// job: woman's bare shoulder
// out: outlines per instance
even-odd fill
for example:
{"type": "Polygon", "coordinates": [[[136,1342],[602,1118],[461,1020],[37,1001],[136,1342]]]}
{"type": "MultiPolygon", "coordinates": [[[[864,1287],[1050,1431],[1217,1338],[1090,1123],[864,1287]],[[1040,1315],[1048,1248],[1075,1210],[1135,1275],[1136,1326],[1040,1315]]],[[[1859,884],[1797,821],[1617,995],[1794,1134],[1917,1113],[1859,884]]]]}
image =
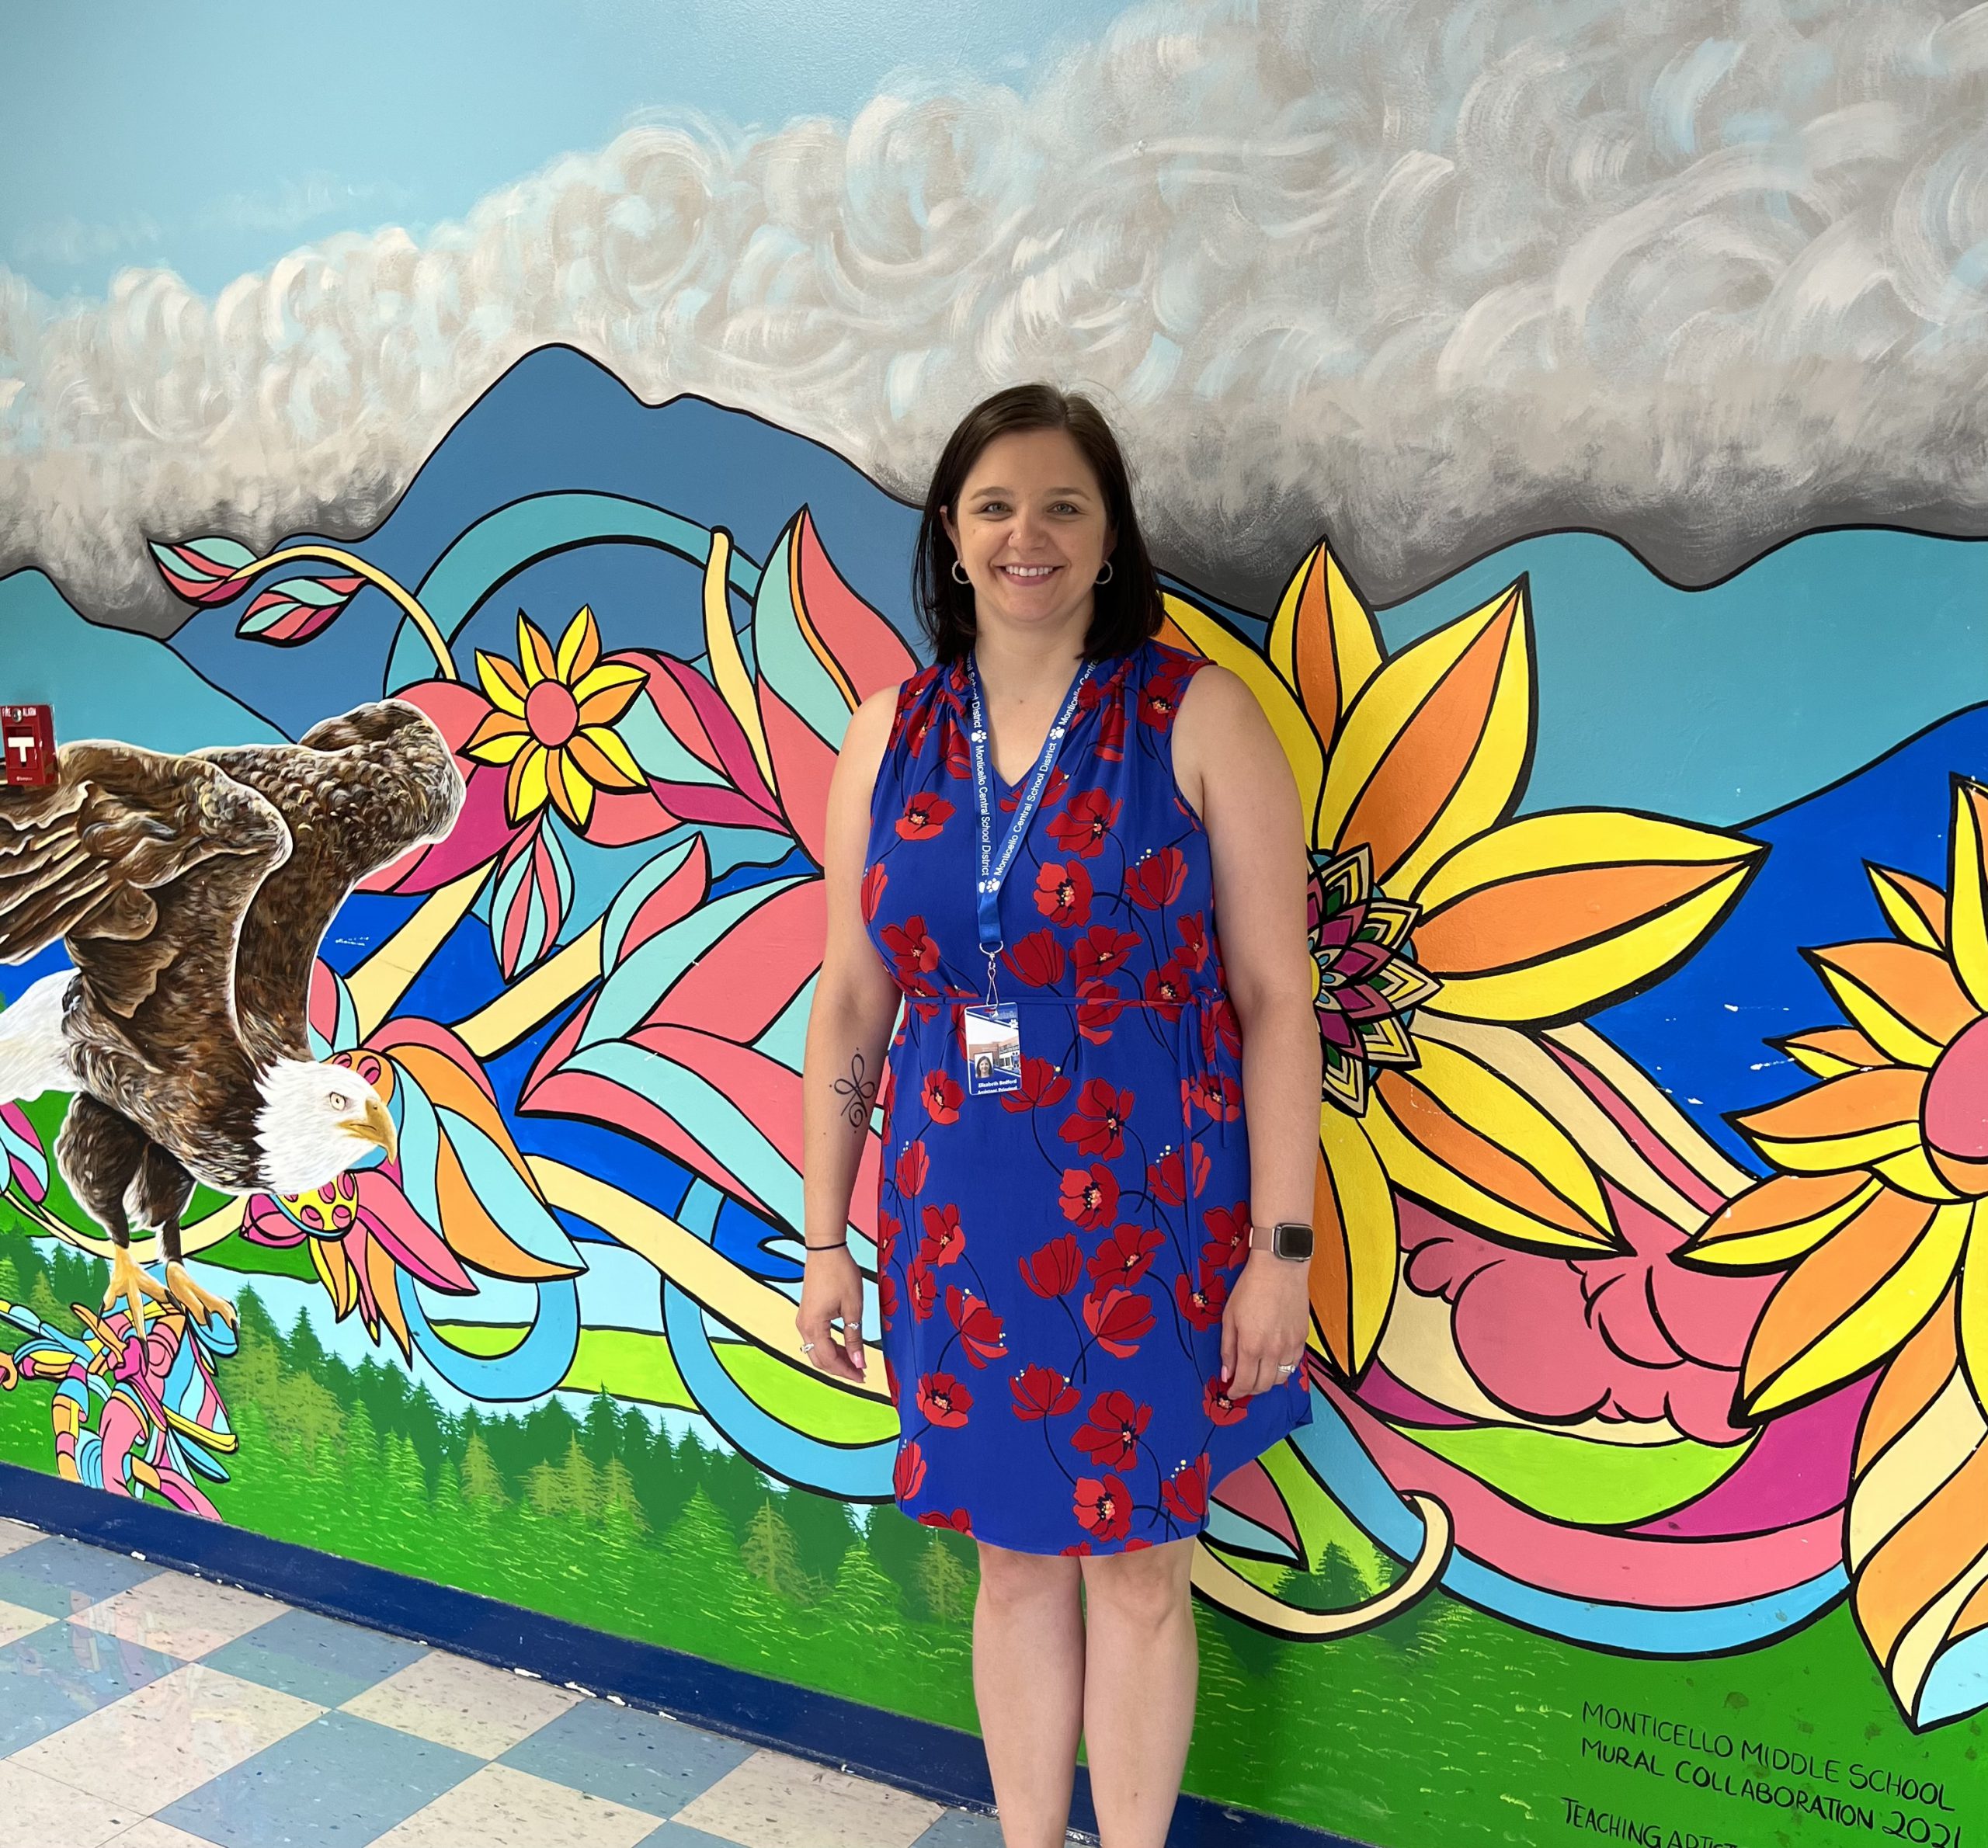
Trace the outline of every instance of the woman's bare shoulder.
{"type": "Polygon", "coordinates": [[[1197,708],[1204,721],[1211,718],[1216,723],[1246,715],[1258,704],[1254,694],[1239,676],[1222,664],[1208,659],[1194,672],[1182,696],[1179,714],[1184,717],[1191,707],[1197,708]]]}
{"type": "Polygon", "coordinates": [[[888,738],[904,685],[898,682],[878,689],[863,699],[851,715],[845,734],[843,748],[845,754],[853,748],[873,750],[879,757],[888,738]]]}
{"type": "Polygon", "coordinates": [[[848,721],[837,756],[836,773],[838,781],[855,781],[866,790],[872,785],[888,745],[903,683],[899,682],[877,690],[862,700],[848,721]]]}
{"type": "Polygon", "coordinates": [[[1211,759],[1269,727],[1255,695],[1245,681],[1228,668],[1211,660],[1196,669],[1181,694],[1174,725],[1176,753],[1198,759],[1211,759]]]}

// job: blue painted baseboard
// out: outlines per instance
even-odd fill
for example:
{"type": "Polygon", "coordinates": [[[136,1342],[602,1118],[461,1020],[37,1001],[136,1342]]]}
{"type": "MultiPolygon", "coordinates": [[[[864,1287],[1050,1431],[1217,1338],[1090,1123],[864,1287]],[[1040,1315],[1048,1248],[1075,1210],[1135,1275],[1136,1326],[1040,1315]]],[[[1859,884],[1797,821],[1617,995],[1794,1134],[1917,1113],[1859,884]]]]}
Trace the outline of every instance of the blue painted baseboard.
{"type": "MultiPolygon", "coordinates": [[[[899,1787],[948,1806],[988,1811],[993,1800],[983,1751],[977,1735],[933,1723],[888,1713],[664,1648],[607,1634],[481,1596],[191,1516],[153,1501],[137,1502],[16,1465],[0,1464],[0,1515],[275,1597],[288,1603],[603,1695],[899,1787]]],[[[1180,1799],[1169,1839],[1170,1848],[1358,1848],[1344,1838],[1187,1794],[1180,1799]]],[[[1072,1825],[1095,1836],[1096,1824],[1085,1769],[1078,1767],[1072,1825]]]]}

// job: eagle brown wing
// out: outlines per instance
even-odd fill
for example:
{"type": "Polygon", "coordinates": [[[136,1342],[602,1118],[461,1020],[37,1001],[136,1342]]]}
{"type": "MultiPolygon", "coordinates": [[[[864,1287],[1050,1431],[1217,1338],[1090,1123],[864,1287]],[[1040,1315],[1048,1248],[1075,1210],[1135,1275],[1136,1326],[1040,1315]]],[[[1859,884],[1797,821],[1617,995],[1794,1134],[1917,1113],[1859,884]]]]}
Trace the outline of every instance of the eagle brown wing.
{"type": "Polygon", "coordinates": [[[48,787],[0,787],[0,962],[19,962],[60,938],[81,978],[67,1017],[79,1065],[92,1082],[123,1088],[151,1073],[199,1064],[217,1082],[242,1065],[230,1027],[231,944],[258,888],[290,851],[290,832],[267,800],[211,763],[118,743],[92,741],[65,745],[57,753],[57,781],[48,787]]]}
{"type": "Polygon", "coordinates": [[[288,825],[292,853],[256,893],[245,915],[235,957],[234,992],[238,1026],[245,1044],[259,1063],[280,1057],[308,1058],[308,1009],[311,968],[324,932],[359,881],[415,846],[445,835],[462,806],[464,782],[447,743],[430,720],[411,703],[391,700],[363,706],[313,727],[297,745],[212,749],[195,754],[264,797],[288,825]]]}

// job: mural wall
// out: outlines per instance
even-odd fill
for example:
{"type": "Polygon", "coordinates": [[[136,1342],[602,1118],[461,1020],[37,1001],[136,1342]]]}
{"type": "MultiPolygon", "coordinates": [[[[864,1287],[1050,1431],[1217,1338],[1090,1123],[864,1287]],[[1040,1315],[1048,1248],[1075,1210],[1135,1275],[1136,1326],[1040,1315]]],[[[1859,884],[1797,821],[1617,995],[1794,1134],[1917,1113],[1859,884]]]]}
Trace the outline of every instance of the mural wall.
{"type": "MultiPolygon", "coordinates": [[[[12,575],[0,578],[0,700],[51,701],[59,732],[169,751],[276,742],[384,693],[418,705],[447,738],[466,783],[454,829],[373,874],[326,930],[308,980],[309,1051],[366,1079],[391,1113],[394,1145],[312,1193],[196,1193],[182,1235],[193,1274],[238,1315],[102,1311],[107,1241],[54,1164],[65,1092],[0,1099],[0,1457],[902,1712],[971,1728],[971,1540],[895,1513],[890,1405],[798,1365],[800,1050],[821,944],[824,798],[847,714],[917,664],[907,582],[918,470],[968,403],[1017,377],[1093,384],[1127,436],[1167,576],[1166,636],[1243,676],[1284,740],[1309,821],[1322,1098],[1309,1426],[1220,1484],[1195,1569],[1204,1688],[1187,1787],[1393,1848],[1615,1839],[1703,1848],[1891,1839],[1958,1846],[1981,1827],[1988,1607],[1988,530],[1969,380],[1979,373],[1979,88],[1988,16],[1908,9],[1602,9],[1550,37],[1525,9],[1151,7],[1110,17],[967,85],[895,73],[874,96],[749,134],[700,115],[638,127],[482,199],[466,222],[335,237],[207,293],[158,268],[48,289],[0,271],[0,412],[12,575]]],[[[875,1134],[852,1208],[858,1259],[874,1270],[875,1134]]],[[[16,236],[12,262],[85,264],[96,245],[16,236]]],[[[59,946],[0,972],[8,1002],[67,962],[59,946]]]]}

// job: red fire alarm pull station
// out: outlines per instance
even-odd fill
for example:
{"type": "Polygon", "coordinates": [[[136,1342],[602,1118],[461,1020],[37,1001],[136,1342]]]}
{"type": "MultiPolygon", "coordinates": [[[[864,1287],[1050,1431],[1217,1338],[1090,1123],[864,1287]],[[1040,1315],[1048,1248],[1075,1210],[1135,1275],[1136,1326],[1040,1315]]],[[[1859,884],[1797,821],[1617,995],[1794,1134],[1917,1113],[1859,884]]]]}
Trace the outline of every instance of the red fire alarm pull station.
{"type": "Polygon", "coordinates": [[[51,707],[46,704],[0,705],[0,782],[16,787],[48,787],[58,780],[51,707]]]}

